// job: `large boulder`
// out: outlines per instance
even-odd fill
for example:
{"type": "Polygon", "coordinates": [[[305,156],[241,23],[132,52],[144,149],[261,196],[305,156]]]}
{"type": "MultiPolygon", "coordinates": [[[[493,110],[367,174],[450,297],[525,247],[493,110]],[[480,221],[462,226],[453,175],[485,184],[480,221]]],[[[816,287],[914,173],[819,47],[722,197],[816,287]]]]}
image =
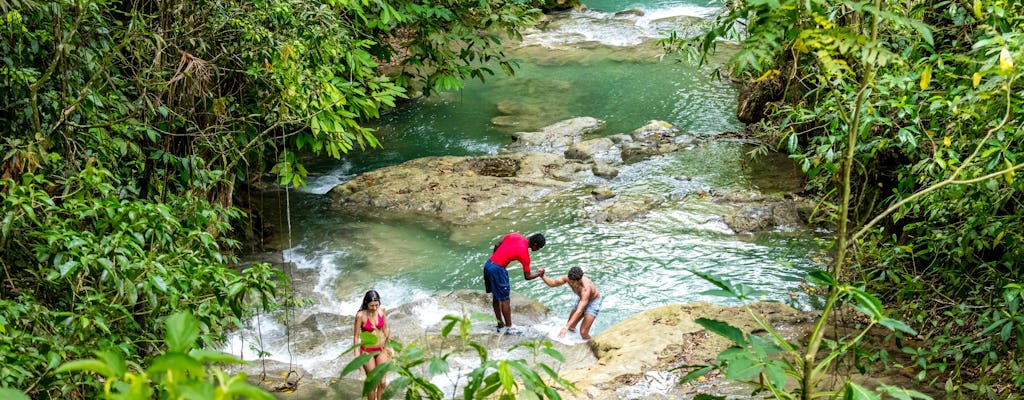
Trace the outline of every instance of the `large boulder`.
{"type": "MultiPolygon", "coordinates": [[[[760,331],[760,327],[743,307],[731,307],[701,303],[660,306],[630,317],[595,336],[589,343],[597,358],[594,364],[566,372],[560,375],[574,384],[580,390],[563,394],[563,398],[587,400],[634,398],[691,398],[697,391],[722,395],[749,395],[749,387],[718,385],[711,387],[697,383],[680,386],[675,385],[681,376],[674,368],[684,365],[698,365],[712,362],[719,352],[732,346],[727,339],[709,332],[694,321],[702,317],[726,322],[746,332],[760,331]]],[[[788,341],[797,341],[817,315],[813,312],[803,312],[778,303],[759,303],[752,306],[752,310],[775,327],[785,327],[782,331],[788,341]]]]}
{"type": "MultiPolygon", "coordinates": [[[[592,184],[618,173],[606,163],[617,161],[614,156],[582,157],[586,159],[567,159],[564,155],[569,147],[580,142],[584,135],[598,131],[604,127],[604,121],[589,117],[579,117],[555,123],[535,132],[518,132],[512,135],[513,141],[503,154],[475,157],[442,156],[422,158],[364,173],[334,188],[328,193],[336,207],[378,213],[383,210],[390,215],[401,216],[411,214],[433,217],[450,224],[468,224],[481,217],[492,216],[505,209],[527,206],[586,184],[592,184]]],[[[608,154],[617,150],[609,139],[597,140],[606,146],[593,146],[608,154]]]]}
{"type": "Polygon", "coordinates": [[[432,216],[449,223],[467,223],[507,208],[522,206],[526,203],[568,190],[578,184],[595,178],[590,164],[566,159],[560,155],[547,153],[512,153],[500,155],[475,157],[426,157],[365,173],[332,189],[329,193],[336,206],[375,212],[385,211],[392,215],[412,213],[432,216]]]}
{"type": "Polygon", "coordinates": [[[570,146],[581,141],[584,135],[598,131],[606,126],[604,121],[590,117],[579,117],[566,120],[544,127],[540,131],[528,132],[517,132],[512,135],[513,142],[508,147],[507,152],[536,152],[563,153],[570,146]]]}

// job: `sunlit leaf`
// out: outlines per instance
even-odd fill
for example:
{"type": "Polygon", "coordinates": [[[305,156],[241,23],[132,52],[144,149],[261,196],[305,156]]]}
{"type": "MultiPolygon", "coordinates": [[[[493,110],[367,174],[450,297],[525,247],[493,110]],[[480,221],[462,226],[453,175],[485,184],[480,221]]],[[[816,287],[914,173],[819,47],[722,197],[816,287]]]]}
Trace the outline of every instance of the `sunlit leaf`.
{"type": "Polygon", "coordinates": [[[920,82],[920,86],[921,90],[925,90],[929,87],[932,75],[931,65],[926,65],[921,75],[920,82]]]}
{"type": "Polygon", "coordinates": [[[1000,51],[999,60],[999,67],[1001,71],[1005,72],[1009,72],[1014,68],[1011,52],[1010,54],[1009,48],[1004,46],[1000,51]]]}

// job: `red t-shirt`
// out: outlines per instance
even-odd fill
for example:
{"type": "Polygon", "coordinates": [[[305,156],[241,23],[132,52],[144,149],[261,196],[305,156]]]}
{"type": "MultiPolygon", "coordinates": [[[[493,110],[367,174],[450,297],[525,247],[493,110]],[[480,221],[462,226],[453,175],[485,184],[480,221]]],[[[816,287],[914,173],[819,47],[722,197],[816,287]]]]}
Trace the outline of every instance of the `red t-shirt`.
{"type": "Polygon", "coordinates": [[[501,242],[490,258],[491,261],[503,267],[507,268],[511,261],[519,261],[522,265],[524,271],[528,276],[530,273],[530,260],[528,239],[519,233],[514,232],[504,236],[501,242]]]}

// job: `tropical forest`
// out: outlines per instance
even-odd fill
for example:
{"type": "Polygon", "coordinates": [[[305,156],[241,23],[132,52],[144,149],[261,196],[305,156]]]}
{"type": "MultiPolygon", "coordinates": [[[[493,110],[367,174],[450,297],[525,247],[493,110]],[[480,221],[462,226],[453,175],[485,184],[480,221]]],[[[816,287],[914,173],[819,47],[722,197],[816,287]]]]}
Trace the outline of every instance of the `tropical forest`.
{"type": "Polygon", "coordinates": [[[1024,52],[1024,2],[1004,0],[220,0],[0,0],[0,398],[5,399],[802,399],[1017,399],[1024,397],[1024,206],[1017,154],[1024,146],[1024,52]],[[486,270],[518,232],[531,239],[504,275],[511,299],[501,299],[486,270]]]}

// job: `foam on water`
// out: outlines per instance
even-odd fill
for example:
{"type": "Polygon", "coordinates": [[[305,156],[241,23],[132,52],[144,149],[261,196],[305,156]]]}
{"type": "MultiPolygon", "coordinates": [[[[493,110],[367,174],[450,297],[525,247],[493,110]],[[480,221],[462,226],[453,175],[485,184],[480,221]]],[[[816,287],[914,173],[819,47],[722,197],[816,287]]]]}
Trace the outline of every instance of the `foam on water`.
{"type": "Polygon", "coordinates": [[[667,31],[687,29],[687,17],[708,18],[719,12],[721,8],[717,7],[690,5],[678,5],[649,10],[639,9],[615,13],[589,9],[580,11],[573,10],[566,13],[553,15],[547,26],[539,31],[524,35],[522,46],[537,45],[548,47],[590,42],[594,42],[609,46],[623,47],[640,45],[646,40],[665,37],[667,31]]]}
{"type": "Polygon", "coordinates": [[[321,175],[306,177],[306,186],[298,190],[314,194],[324,194],[328,192],[336,186],[352,179],[355,175],[351,173],[352,165],[350,162],[346,161],[339,166],[321,175]]]}

